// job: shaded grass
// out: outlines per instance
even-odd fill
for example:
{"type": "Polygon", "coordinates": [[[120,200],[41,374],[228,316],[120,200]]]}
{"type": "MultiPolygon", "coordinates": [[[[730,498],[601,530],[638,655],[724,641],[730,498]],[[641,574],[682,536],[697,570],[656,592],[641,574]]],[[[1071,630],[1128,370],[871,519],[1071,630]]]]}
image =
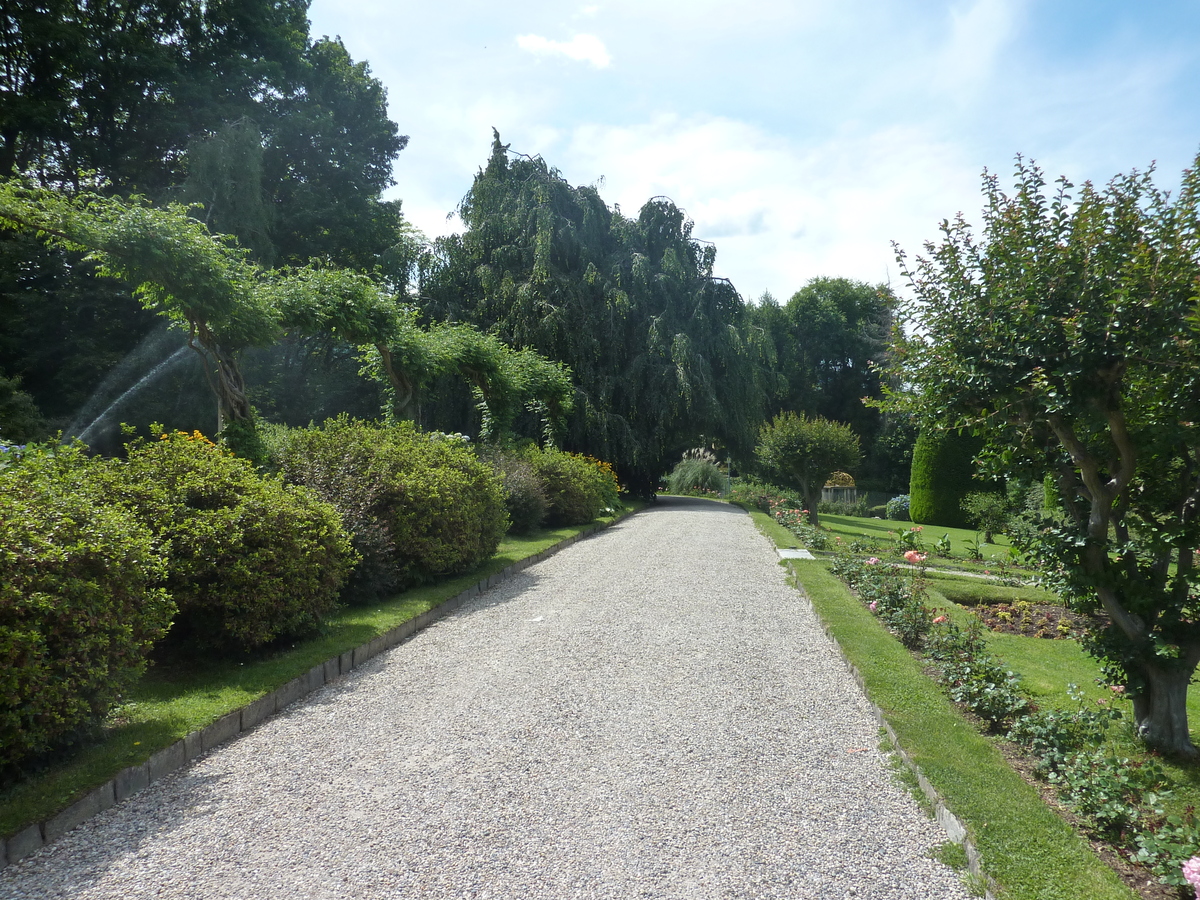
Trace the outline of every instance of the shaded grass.
{"type": "MultiPolygon", "coordinates": [[[[1075,900],[1081,896],[1101,900],[1129,900],[1136,897],[1072,829],[1043,802],[1035,789],[1014,772],[994,743],[967,722],[911,656],[819,561],[792,561],[792,569],[820,617],[864,679],[869,698],[880,707],[902,745],[970,833],[983,858],[985,869],[1000,885],[1007,900],[1075,900]]],[[[751,513],[760,527],[769,523],[769,517],[756,511],[751,513]]]]}
{"type": "MultiPolygon", "coordinates": [[[[344,608],[330,617],[316,637],[276,649],[268,655],[240,661],[210,657],[175,658],[153,665],[128,696],[126,703],[114,711],[98,739],[42,762],[40,768],[0,791],[0,835],[10,836],[33,822],[44,821],[109,780],[126,767],[142,764],[158,751],[276,689],[318,665],[379,636],[471,587],[481,580],[585,530],[589,525],[539,531],[529,536],[507,536],[491,559],[467,574],[407,591],[386,601],[365,606],[344,608]]],[[[636,510],[645,504],[627,502],[626,510],[636,510]]]]}

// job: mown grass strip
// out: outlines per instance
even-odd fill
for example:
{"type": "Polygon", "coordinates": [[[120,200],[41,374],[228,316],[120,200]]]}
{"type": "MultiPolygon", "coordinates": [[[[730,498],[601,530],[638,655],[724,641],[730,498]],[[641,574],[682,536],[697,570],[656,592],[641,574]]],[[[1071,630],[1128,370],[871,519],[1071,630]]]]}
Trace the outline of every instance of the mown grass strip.
{"type": "MultiPolygon", "coordinates": [[[[123,706],[115,712],[102,737],[0,792],[0,835],[8,837],[30,824],[48,819],[130,766],[140,765],[156,752],[265,695],[325,662],[368,642],[466,590],[478,582],[592,527],[579,526],[541,531],[529,537],[506,537],[493,557],[474,571],[439,583],[410,590],[387,601],[364,607],[346,607],[328,620],[319,635],[262,658],[243,661],[209,658],[151,667],[123,706]]],[[[644,504],[629,503],[619,516],[598,521],[606,524],[644,504]]]]}
{"type": "MultiPolygon", "coordinates": [[[[924,673],[919,663],[904,649],[828,570],[824,561],[792,561],[792,569],[823,622],[864,679],[868,696],[882,711],[901,744],[951,810],[967,827],[983,858],[984,870],[1000,884],[1005,900],[1135,900],[1136,896],[1091,850],[1080,836],[1042,801],[1036,790],[1011,769],[997,747],[962,717],[941,690],[924,673]]],[[[770,535],[771,518],[754,510],[755,521],[770,535]]]]}

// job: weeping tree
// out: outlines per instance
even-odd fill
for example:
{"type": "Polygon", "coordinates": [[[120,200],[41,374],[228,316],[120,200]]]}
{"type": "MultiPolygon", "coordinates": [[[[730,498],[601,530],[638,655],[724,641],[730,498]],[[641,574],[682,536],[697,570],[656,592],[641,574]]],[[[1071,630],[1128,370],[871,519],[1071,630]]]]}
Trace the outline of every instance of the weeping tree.
{"type": "Polygon", "coordinates": [[[1130,693],[1138,732],[1149,745],[1186,758],[1199,755],[1189,735],[1185,697],[1200,657],[1200,600],[1195,556],[1200,545],[1200,343],[1190,323],[1200,290],[1200,168],[1188,169],[1175,200],[1153,185],[1150,172],[1119,176],[1102,189],[1086,182],[1075,196],[1065,178],[1049,190],[1039,168],[1018,158],[1014,194],[1003,193],[996,177],[985,173],[982,235],[976,237],[962,217],[942,223],[942,240],[911,264],[899,254],[913,296],[904,309],[911,337],[898,345],[894,374],[914,389],[907,405],[930,423],[972,429],[982,440],[991,474],[1039,481],[1048,474],[1058,488],[1062,514],[1041,520],[1035,547],[1043,573],[1080,612],[1104,611],[1087,645],[1105,664],[1107,677],[1130,693]]]}
{"type": "Polygon", "coordinates": [[[424,264],[420,292],[422,313],[441,322],[468,322],[518,348],[530,350],[571,367],[578,393],[564,436],[564,445],[615,461],[624,482],[637,492],[652,493],[660,476],[684,449],[715,439],[743,458],[751,454],[762,403],[741,328],[744,304],[730,283],[713,276],[715,249],[692,238],[692,223],[666,198],[651,199],[633,220],[606,205],[594,187],[573,187],[541,159],[515,154],[495,135],[490,158],[459,207],[466,233],[437,241],[424,264]]]}
{"type": "Polygon", "coordinates": [[[0,184],[0,221],[11,227],[33,230],[52,245],[85,253],[99,265],[99,272],[132,284],[143,306],[176,322],[188,333],[188,343],[204,360],[206,376],[217,399],[219,431],[226,423],[251,421],[251,410],[237,356],[245,347],[270,345],[283,333],[271,292],[261,289],[269,274],[248,260],[246,253],[230,239],[211,234],[203,224],[190,216],[188,208],[175,204],[156,209],[138,197],[129,201],[89,194],[69,198],[58,192],[11,181],[0,184]]]}
{"type": "Polygon", "coordinates": [[[570,370],[525,351],[513,351],[495,338],[466,325],[422,329],[413,311],[404,309],[396,298],[363,273],[316,265],[295,269],[267,270],[253,263],[231,238],[212,234],[181,205],[154,207],[138,198],[129,201],[91,195],[68,198],[59,193],[14,182],[0,183],[0,221],[11,227],[34,230],[51,244],[86,253],[99,264],[101,272],[131,283],[143,306],[180,324],[188,333],[188,343],[201,357],[218,405],[219,427],[253,428],[253,416],[239,362],[240,352],[250,346],[270,346],[287,330],[328,335],[351,344],[367,346],[373,352],[393,394],[392,413],[398,418],[408,418],[419,388],[437,375],[452,371],[465,379],[477,393],[483,414],[493,433],[503,431],[522,404],[543,410],[547,432],[554,432],[572,405],[570,370]]]}

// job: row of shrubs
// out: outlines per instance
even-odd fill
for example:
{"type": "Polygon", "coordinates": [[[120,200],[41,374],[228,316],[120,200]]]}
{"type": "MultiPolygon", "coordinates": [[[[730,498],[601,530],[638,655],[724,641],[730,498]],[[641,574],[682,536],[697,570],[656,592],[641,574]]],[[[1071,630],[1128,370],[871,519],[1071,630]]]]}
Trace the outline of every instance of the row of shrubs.
{"type": "Polygon", "coordinates": [[[1181,815],[1166,813],[1164,803],[1172,793],[1166,771],[1153,759],[1132,759],[1122,751],[1113,730],[1118,725],[1126,727],[1125,741],[1132,741],[1131,728],[1118,706],[1124,691],[1115,687],[1112,701],[1087,702],[1074,685],[1068,686],[1074,709],[1038,708],[1022,685],[1019,677],[988,652],[982,625],[974,616],[963,629],[943,615],[935,616],[927,605],[926,582],[921,572],[905,571],[872,558],[864,560],[842,553],[831,562],[831,569],[908,649],[921,651],[931,672],[953,701],[963,704],[992,731],[1019,745],[1034,760],[1034,774],[1058,788],[1059,797],[1073,808],[1096,833],[1124,850],[1130,859],[1148,868],[1163,884],[1186,886],[1183,867],[1200,849],[1200,822],[1191,808],[1181,815]]]}
{"type": "Polygon", "coordinates": [[[131,442],[123,459],[90,458],[81,445],[0,446],[0,770],[77,737],[97,725],[146,667],[149,651],[166,636],[181,649],[223,654],[243,654],[279,641],[309,635],[342,603],[366,602],[414,585],[470,570],[493,554],[510,524],[527,531],[541,524],[582,524],[617,502],[617,481],[608,465],[557,450],[533,448],[478,454],[460,437],[425,433],[407,425],[387,428],[343,418],[305,429],[268,429],[266,442],[275,472],[266,473],[195,432],[131,442]]]}

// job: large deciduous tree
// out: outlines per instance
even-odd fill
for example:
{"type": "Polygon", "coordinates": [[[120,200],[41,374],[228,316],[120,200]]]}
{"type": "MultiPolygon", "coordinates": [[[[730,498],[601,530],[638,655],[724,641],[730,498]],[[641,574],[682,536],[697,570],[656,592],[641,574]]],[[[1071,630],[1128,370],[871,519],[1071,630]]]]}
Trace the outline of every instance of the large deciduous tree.
{"type": "Polygon", "coordinates": [[[719,441],[738,455],[749,456],[761,408],[741,330],[743,303],[729,282],[713,277],[714,249],[691,238],[691,222],[671,201],[658,197],[646,203],[635,220],[607,207],[594,187],[573,187],[541,159],[512,154],[496,134],[490,159],[459,208],[467,232],[439,242],[421,288],[422,311],[438,320],[471,322],[519,348],[533,349],[572,368],[579,396],[564,439],[567,446],[615,461],[625,484],[639,493],[653,493],[659,477],[680,452],[707,439],[719,441]]]}
{"type": "Polygon", "coordinates": [[[876,407],[864,403],[864,398],[876,400],[883,395],[878,367],[888,352],[896,300],[890,288],[845,278],[816,276],[781,305],[768,294],[746,312],[750,324],[761,329],[771,343],[774,359],[769,365],[768,404],[773,411],[792,410],[849,424],[861,438],[867,452],[866,473],[871,489],[893,490],[907,484],[905,473],[895,474],[894,452],[885,442],[894,435],[895,427],[885,431],[885,418],[876,407]]]}
{"type": "Polygon", "coordinates": [[[985,442],[984,460],[997,475],[1052,476],[1058,485],[1063,514],[1042,522],[1037,549],[1044,572],[1078,610],[1104,612],[1088,646],[1105,664],[1109,677],[1132,695],[1137,730],[1149,745],[1186,757],[1198,756],[1187,731],[1186,693],[1200,657],[1200,599],[1197,595],[1196,551],[1200,543],[1200,345],[1188,321],[1200,292],[1200,169],[1187,170],[1175,200],[1153,185],[1150,172],[1118,176],[1103,189],[1085,183],[1075,197],[1065,179],[1049,190],[1040,169],[1018,158],[1015,193],[1003,193],[996,177],[985,173],[982,235],[975,237],[962,217],[942,223],[942,240],[911,264],[900,254],[914,296],[905,307],[912,337],[898,346],[897,374],[914,387],[912,406],[928,421],[973,429],[985,442]]]}
{"type": "MultiPolygon", "coordinates": [[[[235,235],[260,264],[302,266],[315,256],[336,267],[372,270],[398,239],[399,202],[380,198],[391,182],[391,164],[407,140],[387,117],[386,94],[365,63],[353,61],[339,40],[308,38],[307,0],[41,0],[3,4],[0,10],[0,176],[20,175],[44,187],[202,204],[200,216],[211,230],[235,235]]],[[[0,309],[11,328],[0,339],[0,370],[18,377],[48,415],[64,424],[91,393],[78,387],[98,382],[111,364],[137,345],[153,324],[122,291],[92,276],[93,268],[68,251],[46,249],[11,233],[0,238],[0,309]]]]}
{"type": "Polygon", "coordinates": [[[800,491],[812,525],[819,524],[818,508],[824,486],[835,471],[849,471],[861,463],[860,439],[848,425],[819,417],[809,417],[789,411],[780,414],[762,427],[756,452],[759,460],[773,480],[783,486],[796,488],[800,491]]]}

